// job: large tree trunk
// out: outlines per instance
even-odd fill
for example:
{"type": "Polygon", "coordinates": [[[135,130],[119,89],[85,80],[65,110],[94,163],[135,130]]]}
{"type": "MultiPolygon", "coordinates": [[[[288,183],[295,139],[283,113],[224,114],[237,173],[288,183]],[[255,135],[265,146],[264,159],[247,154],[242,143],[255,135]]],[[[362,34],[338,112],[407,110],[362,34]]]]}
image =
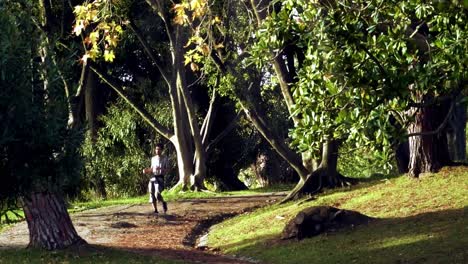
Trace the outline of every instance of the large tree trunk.
{"type": "MultiPolygon", "coordinates": [[[[92,70],[87,73],[87,79],[85,83],[86,88],[84,92],[85,94],[85,114],[88,127],[89,135],[91,139],[92,144],[94,145],[97,139],[98,134],[97,133],[98,129],[97,118],[100,111],[98,109],[98,99],[99,99],[97,86],[98,84],[97,80],[96,75],[92,70]]],[[[107,197],[106,187],[104,179],[102,175],[96,175],[94,180],[92,179],[94,183],[96,192],[100,197],[105,198],[107,197]]]]}
{"type": "MultiPolygon", "coordinates": [[[[415,114],[414,121],[408,126],[409,140],[409,165],[408,172],[411,177],[417,177],[422,173],[428,173],[435,172],[443,166],[451,163],[448,150],[446,134],[446,130],[440,127],[449,113],[447,105],[433,105],[429,106],[424,106],[414,110],[415,114]],[[434,132],[439,130],[438,134],[434,132]]],[[[432,97],[426,95],[421,102],[429,101],[432,97]]]]}
{"type": "Polygon", "coordinates": [[[309,174],[307,178],[303,183],[299,182],[295,187],[282,202],[284,202],[304,196],[314,194],[320,191],[325,187],[331,188],[348,186],[354,183],[355,180],[342,176],[337,170],[338,152],[339,144],[336,140],[330,139],[323,143],[322,148],[322,157],[321,162],[318,168],[310,174],[309,174]]]}
{"type": "Polygon", "coordinates": [[[395,153],[395,157],[399,173],[406,173],[408,172],[409,164],[409,146],[408,141],[407,141],[400,143],[396,148],[395,153]]]}
{"type": "Polygon", "coordinates": [[[342,182],[339,174],[337,170],[338,158],[338,149],[339,143],[335,140],[328,140],[323,144],[322,151],[322,161],[319,167],[324,169],[326,173],[326,177],[323,180],[323,185],[331,188],[339,186],[342,187],[342,182]]]}
{"type": "Polygon", "coordinates": [[[253,167],[254,167],[256,177],[258,184],[262,187],[267,187],[280,182],[280,175],[281,171],[280,170],[279,161],[270,153],[264,151],[257,154],[255,162],[253,167]]]}
{"type": "Polygon", "coordinates": [[[456,105],[454,111],[453,118],[451,118],[449,122],[450,126],[447,133],[447,143],[449,147],[450,156],[451,160],[460,162],[466,160],[466,135],[465,131],[467,119],[466,110],[466,103],[460,103],[456,105]]]}
{"type": "MultiPolygon", "coordinates": [[[[420,173],[425,173],[432,172],[436,171],[440,166],[436,160],[434,150],[433,139],[434,139],[432,135],[426,135],[424,136],[414,136],[409,138],[409,150],[410,154],[409,161],[409,166],[408,171],[410,176],[414,177],[418,177],[420,173]]],[[[432,131],[432,127],[429,121],[430,116],[429,111],[422,109],[417,113],[416,120],[408,127],[408,133],[420,133],[424,131],[432,131]]]]}
{"type": "Polygon", "coordinates": [[[86,243],[77,233],[69,216],[64,200],[59,194],[53,193],[34,193],[29,197],[24,197],[24,210],[25,216],[28,226],[30,237],[29,247],[35,247],[44,248],[48,250],[62,249],[75,244],[84,244],[86,243]]]}
{"type": "Polygon", "coordinates": [[[220,191],[233,191],[244,190],[248,189],[246,185],[241,181],[239,179],[236,174],[237,174],[235,170],[232,166],[232,160],[222,159],[214,164],[212,174],[216,175],[216,179],[217,183],[216,189],[220,191]]]}

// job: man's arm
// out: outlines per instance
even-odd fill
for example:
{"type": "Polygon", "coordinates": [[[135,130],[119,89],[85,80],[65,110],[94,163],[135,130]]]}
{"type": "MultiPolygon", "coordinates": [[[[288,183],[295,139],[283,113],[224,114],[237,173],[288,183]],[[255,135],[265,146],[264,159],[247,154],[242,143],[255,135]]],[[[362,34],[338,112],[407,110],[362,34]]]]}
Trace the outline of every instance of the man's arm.
{"type": "Polygon", "coordinates": [[[151,167],[147,168],[144,168],[143,170],[143,174],[151,174],[153,170],[152,169],[151,167]]]}

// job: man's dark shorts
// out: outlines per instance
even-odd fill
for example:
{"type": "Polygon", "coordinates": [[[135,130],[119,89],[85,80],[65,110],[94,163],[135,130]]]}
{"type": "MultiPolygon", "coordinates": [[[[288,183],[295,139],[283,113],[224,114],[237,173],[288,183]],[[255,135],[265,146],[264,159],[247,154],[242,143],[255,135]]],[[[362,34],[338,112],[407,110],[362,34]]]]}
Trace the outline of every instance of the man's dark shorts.
{"type": "Polygon", "coordinates": [[[149,202],[151,203],[152,202],[157,198],[164,189],[165,188],[164,183],[164,178],[162,175],[158,175],[151,178],[148,185],[150,185],[148,187],[150,194],[149,202]]]}

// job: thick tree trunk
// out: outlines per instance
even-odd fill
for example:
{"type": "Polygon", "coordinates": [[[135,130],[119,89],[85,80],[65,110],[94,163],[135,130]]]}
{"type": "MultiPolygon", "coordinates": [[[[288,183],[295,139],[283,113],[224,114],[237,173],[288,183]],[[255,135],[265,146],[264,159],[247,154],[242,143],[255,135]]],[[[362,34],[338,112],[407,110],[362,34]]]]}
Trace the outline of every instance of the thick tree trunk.
{"type": "Polygon", "coordinates": [[[85,244],[86,243],[77,233],[70,218],[63,199],[59,194],[51,193],[34,193],[29,197],[24,197],[24,211],[30,235],[30,240],[29,247],[35,247],[44,248],[48,250],[62,249],[72,245],[81,244],[85,244]]]}
{"type": "Polygon", "coordinates": [[[322,161],[319,167],[324,169],[326,173],[326,177],[324,178],[322,183],[324,186],[332,188],[337,187],[342,187],[342,181],[340,175],[337,170],[338,158],[338,142],[335,140],[328,140],[323,144],[322,151],[322,161]]]}
{"type": "Polygon", "coordinates": [[[304,182],[299,182],[295,187],[282,202],[283,203],[293,199],[299,198],[305,195],[311,195],[321,191],[325,187],[331,188],[348,186],[356,182],[353,179],[344,177],[337,171],[338,151],[339,143],[335,140],[327,140],[322,147],[322,159],[318,168],[310,174],[304,182]]]}
{"type": "Polygon", "coordinates": [[[450,125],[447,134],[447,142],[450,154],[451,160],[460,162],[466,160],[466,135],[465,131],[467,119],[466,110],[466,103],[459,103],[455,108],[453,118],[451,118],[449,123],[450,125]]]}
{"type": "Polygon", "coordinates": [[[409,146],[408,141],[406,141],[399,144],[398,145],[395,151],[395,157],[399,173],[406,173],[408,172],[409,164],[409,146]]]}
{"type": "MultiPolygon", "coordinates": [[[[431,135],[415,136],[409,138],[409,166],[408,171],[410,176],[414,177],[418,177],[422,173],[435,172],[440,166],[440,165],[435,158],[434,147],[434,137],[431,135]]],[[[420,109],[416,115],[414,122],[409,126],[408,131],[409,134],[414,133],[420,133],[426,131],[432,131],[433,128],[430,122],[431,115],[431,111],[428,109],[420,109]]]]}
{"type": "Polygon", "coordinates": [[[265,151],[257,154],[256,160],[254,165],[256,178],[258,183],[261,187],[267,187],[280,182],[280,170],[279,161],[270,153],[265,151]]]}
{"type": "MultiPolygon", "coordinates": [[[[411,134],[409,138],[409,176],[413,177],[417,177],[422,173],[426,173],[435,172],[443,166],[451,164],[447,142],[446,132],[446,128],[440,127],[446,118],[449,118],[450,113],[447,104],[426,106],[414,110],[415,120],[408,126],[408,133],[411,134]]],[[[428,96],[425,96],[423,102],[432,98],[428,96]]]]}
{"type": "MultiPolygon", "coordinates": [[[[96,75],[93,71],[89,71],[87,75],[87,79],[85,83],[86,87],[84,92],[85,94],[85,112],[86,120],[88,125],[88,129],[92,144],[94,145],[97,139],[97,134],[98,128],[97,119],[99,110],[98,109],[98,94],[97,79],[96,75]]],[[[95,179],[93,179],[96,193],[103,198],[107,197],[106,187],[104,179],[102,175],[96,175],[95,179]]]]}

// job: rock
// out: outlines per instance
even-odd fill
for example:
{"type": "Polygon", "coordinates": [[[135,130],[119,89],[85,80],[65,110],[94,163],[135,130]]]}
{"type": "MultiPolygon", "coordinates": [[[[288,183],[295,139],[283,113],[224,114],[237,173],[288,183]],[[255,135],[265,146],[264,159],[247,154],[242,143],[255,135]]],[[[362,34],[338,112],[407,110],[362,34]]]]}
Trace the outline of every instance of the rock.
{"type": "Polygon", "coordinates": [[[329,206],[312,206],[301,211],[287,223],[282,232],[281,239],[291,239],[295,238],[299,240],[308,237],[314,236],[327,231],[333,231],[348,227],[353,227],[357,225],[366,224],[374,219],[355,211],[340,209],[329,206]]]}

